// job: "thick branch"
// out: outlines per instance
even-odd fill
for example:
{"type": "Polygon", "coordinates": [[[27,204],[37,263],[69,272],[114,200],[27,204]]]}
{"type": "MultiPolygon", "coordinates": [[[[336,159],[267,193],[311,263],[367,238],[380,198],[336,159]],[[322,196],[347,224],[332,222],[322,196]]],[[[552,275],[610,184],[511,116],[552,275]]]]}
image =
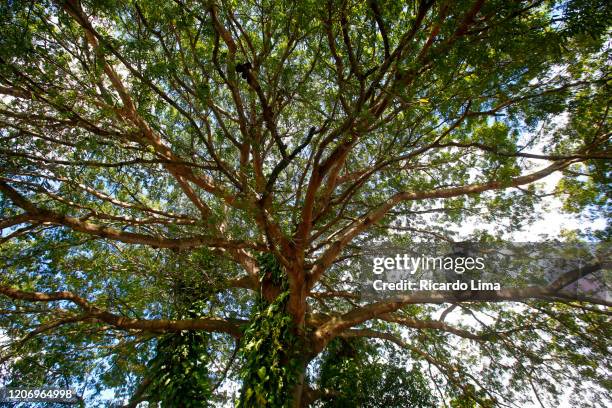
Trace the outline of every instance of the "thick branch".
{"type": "Polygon", "coordinates": [[[87,313],[87,316],[106,323],[123,330],[140,330],[150,332],[176,332],[184,330],[202,330],[212,332],[226,333],[236,337],[241,337],[240,325],[246,322],[239,320],[226,320],[218,318],[207,318],[178,320],[156,319],[132,319],[116,315],[93,305],[84,298],[68,291],[54,292],[49,293],[24,291],[13,288],[7,285],[0,285],[0,293],[12,299],[33,302],[69,301],[76,305],[87,313]]]}
{"type": "Polygon", "coordinates": [[[339,236],[329,247],[317,261],[310,276],[309,286],[312,287],[340,253],[351,241],[355,237],[380,220],[393,208],[401,202],[410,201],[443,198],[450,198],[463,195],[481,193],[486,191],[510,188],[534,182],[568,166],[576,160],[563,160],[558,161],[539,171],[527,175],[516,177],[508,181],[492,181],[484,183],[479,183],[449,188],[443,188],[435,190],[397,193],[375,208],[357,219],[342,231],[339,236]]]}
{"type": "MultiPolygon", "coordinates": [[[[127,243],[147,245],[159,248],[166,248],[185,249],[203,246],[225,248],[243,248],[252,247],[250,243],[243,241],[230,241],[212,236],[201,235],[182,238],[170,238],[160,237],[120,230],[106,226],[92,223],[79,218],[61,214],[37,207],[5,182],[0,180],[0,189],[13,203],[27,211],[27,222],[46,223],[65,226],[79,232],[127,243]]],[[[25,222],[25,215],[21,217],[25,222]]]]}
{"type": "Polygon", "coordinates": [[[395,311],[408,304],[421,304],[428,303],[432,304],[478,302],[505,302],[520,301],[530,299],[540,299],[552,301],[563,299],[585,300],[612,307],[612,302],[585,297],[559,290],[581,278],[602,268],[601,263],[594,263],[568,272],[547,287],[535,286],[520,288],[511,288],[494,291],[470,291],[466,292],[448,291],[417,291],[400,295],[355,309],[340,316],[334,317],[319,327],[315,334],[316,342],[324,344],[336,335],[342,331],[376,317],[383,316],[395,311]]]}

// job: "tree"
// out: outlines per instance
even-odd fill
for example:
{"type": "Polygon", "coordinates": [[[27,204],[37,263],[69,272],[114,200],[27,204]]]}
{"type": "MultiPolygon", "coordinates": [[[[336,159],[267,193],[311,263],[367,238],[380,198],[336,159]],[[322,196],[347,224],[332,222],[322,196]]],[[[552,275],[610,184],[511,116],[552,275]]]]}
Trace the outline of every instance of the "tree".
{"type": "MultiPolygon", "coordinates": [[[[4,347],[5,376],[16,385],[80,385],[99,391],[108,388],[138,401],[178,401],[176,390],[203,387],[189,395],[210,395],[210,404],[221,397],[219,386],[226,377],[241,384],[241,406],[299,406],[329,400],[324,384],[350,384],[349,379],[322,377],[341,341],[364,339],[366,351],[384,344],[409,360],[414,374],[404,378],[417,391],[426,377],[434,399],[456,406],[519,404],[532,395],[544,406],[558,397],[561,387],[570,383],[581,403],[601,401],[609,385],[609,302],[576,295],[562,290],[579,276],[571,273],[552,285],[473,293],[458,299],[448,292],[422,291],[373,302],[343,289],[341,278],[349,259],[376,240],[418,240],[453,239],[449,228],[473,217],[486,221],[506,219],[511,230],[529,222],[544,190],[537,182],[554,173],[563,174],[555,192],[567,210],[607,217],[609,209],[609,2],[592,0],[544,1],[300,1],[31,1],[14,0],[1,4],[0,79],[1,195],[2,327],[9,341],[4,347]],[[494,321],[477,327],[436,318],[456,309],[475,317],[484,312],[494,321]],[[460,342],[475,353],[452,353],[460,342]],[[185,350],[184,359],[172,360],[172,350],[185,350]],[[176,372],[196,370],[199,379],[176,372]]],[[[365,364],[383,378],[386,369],[365,364]]],[[[595,263],[582,272],[596,272],[602,265],[595,263]]],[[[608,239],[605,231],[589,239],[608,239]]]]}

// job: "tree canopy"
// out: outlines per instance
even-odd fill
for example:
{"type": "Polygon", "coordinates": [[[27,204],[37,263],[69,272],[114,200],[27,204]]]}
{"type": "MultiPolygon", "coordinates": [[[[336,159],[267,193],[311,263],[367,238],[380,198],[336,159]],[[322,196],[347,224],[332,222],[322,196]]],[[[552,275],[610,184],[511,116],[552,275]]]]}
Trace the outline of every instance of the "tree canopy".
{"type": "MultiPolygon", "coordinates": [[[[375,242],[425,243],[458,239],[499,240],[533,222],[543,201],[552,195],[566,211],[608,220],[610,207],[610,3],[602,0],[316,1],[74,0],[10,1],[0,4],[0,310],[2,379],[8,385],[73,387],[87,391],[85,403],[94,406],[108,389],[132,407],[144,400],[164,406],[229,406],[233,397],[240,406],[453,406],[555,406],[567,389],[578,406],[604,405],[610,389],[610,302],[563,290],[583,274],[601,270],[599,262],[547,285],[464,293],[460,298],[446,291],[417,291],[373,301],[346,287],[345,276],[354,258],[375,242]],[[467,224],[497,223],[497,233],[478,231],[466,238],[456,231],[467,224]],[[541,182],[554,173],[561,177],[552,191],[541,182]],[[451,312],[473,320],[445,319],[451,312]]],[[[609,242],[607,229],[567,239],[609,242]]]]}

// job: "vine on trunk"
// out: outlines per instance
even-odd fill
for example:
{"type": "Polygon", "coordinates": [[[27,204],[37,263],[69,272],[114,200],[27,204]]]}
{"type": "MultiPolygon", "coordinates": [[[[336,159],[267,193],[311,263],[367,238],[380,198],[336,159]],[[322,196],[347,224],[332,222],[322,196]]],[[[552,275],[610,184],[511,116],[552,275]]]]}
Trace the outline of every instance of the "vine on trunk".
{"type": "MultiPolygon", "coordinates": [[[[150,383],[147,388],[148,402],[161,402],[163,407],[203,408],[212,406],[211,402],[213,391],[210,368],[211,357],[208,351],[213,340],[211,334],[203,330],[185,331],[166,334],[159,339],[156,346],[155,357],[148,363],[150,383]]],[[[218,283],[214,279],[216,270],[221,267],[214,259],[208,250],[199,250],[189,258],[193,269],[189,269],[189,264],[181,262],[179,258],[169,258],[167,272],[175,277],[173,292],[173,312],[177,319],[196,319],[208,316],[209,304],[215,293],[218,283]]]]}
{"type": "Polygon", "coordinates": [[[289,298],[289,292],[286,278],[276,258],[271,254],[264,254],[258,257],[261,273],[261,279],[269,279],[281,288],[281,292],[273,302],[267,303],[260,292],[253,308],[254,312],[250,324],[244,332],[242,345],[240,353],[244,362],[241,374],[243,382],[242,394],[237,406],[241,408],[262,407],[288,407],[291,403],[291,395],[293,387],[296,383],[301,369],[301,364],[298,354],[300,339],[296,336],[292,318],[286,311],[286,305],[289,298]]]}
{"type": "Polygon", "coordinates": [[[156,351],[156,355],[150,366],[154,374],[149,390],[150,394],[149,400],[162,402],[163,406],[178,406],[188,408],[202,408],[211,406],[212,390],[209,374],[207,349],[210,345],[210,334],[202,331],[184,331],[179,333],[168,335],[160,339],[156,351]]]}

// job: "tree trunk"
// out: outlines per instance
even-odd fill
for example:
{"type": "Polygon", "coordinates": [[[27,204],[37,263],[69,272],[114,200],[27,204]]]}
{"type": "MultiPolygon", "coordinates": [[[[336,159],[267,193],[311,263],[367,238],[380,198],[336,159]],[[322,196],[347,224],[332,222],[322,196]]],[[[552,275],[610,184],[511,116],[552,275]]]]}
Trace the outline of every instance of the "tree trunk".
{"type": "Polygon", "coordinates": [[[269,277],[264,275],[261,290],[261,297],[253,312],[250,325],[245,331],[242,346],[242,354],[245,363],[242,375],[243,385],[239,407],[244,408],[259,407],[263,405],[275,408],[299,408],[308,406],[305,388],[305,373],[310,354],[310,349],[305,330],[305,316],[306,304],[302,295],[303,290],[299,291],[296,297],[294,290],[288,290],[286,283],[280,285],[269,277]]]}
{"type": "Polygon", "coordinates": [[[305,400],[304,385],[306,364],[303,364],[303,369],[298,375],[297,381],[293,388],[291,406],[293,408],[299,408],[306,407],[305,400]]]}
{"type": "MultiPolygon", "coordinates": [[[[261,396],[266,400],[266,406],[274,408],[302,408],[308,406],[308,396],[306,391],[305,376],[306,368],[309,360],[304,348],[300,343],[283,344],[284,357],[280,362],[272,361],[267,361],[267,365],[252,365],[246,373],[242,376],[245,381],[241,394],[241,403],[238,407],[245,408],[253,408],[261,406],[263,404],[257,404],[257,397],[248,399],[246,393],[248,388],[253,388],[262,387],[262,391],[261,396]],[[267,383],[259,377],[259,373],[263,366],[265,368],[264,373],[274,373],[274,369],[284,368],[283,372],[289,375],[280,378],[276,377],[267,383]],[[281,382],[287,386],[282,391],[278,392],[281,382]]],[[[265,350],[261,350],[262,358],[269,351],[265,350]]]]}

